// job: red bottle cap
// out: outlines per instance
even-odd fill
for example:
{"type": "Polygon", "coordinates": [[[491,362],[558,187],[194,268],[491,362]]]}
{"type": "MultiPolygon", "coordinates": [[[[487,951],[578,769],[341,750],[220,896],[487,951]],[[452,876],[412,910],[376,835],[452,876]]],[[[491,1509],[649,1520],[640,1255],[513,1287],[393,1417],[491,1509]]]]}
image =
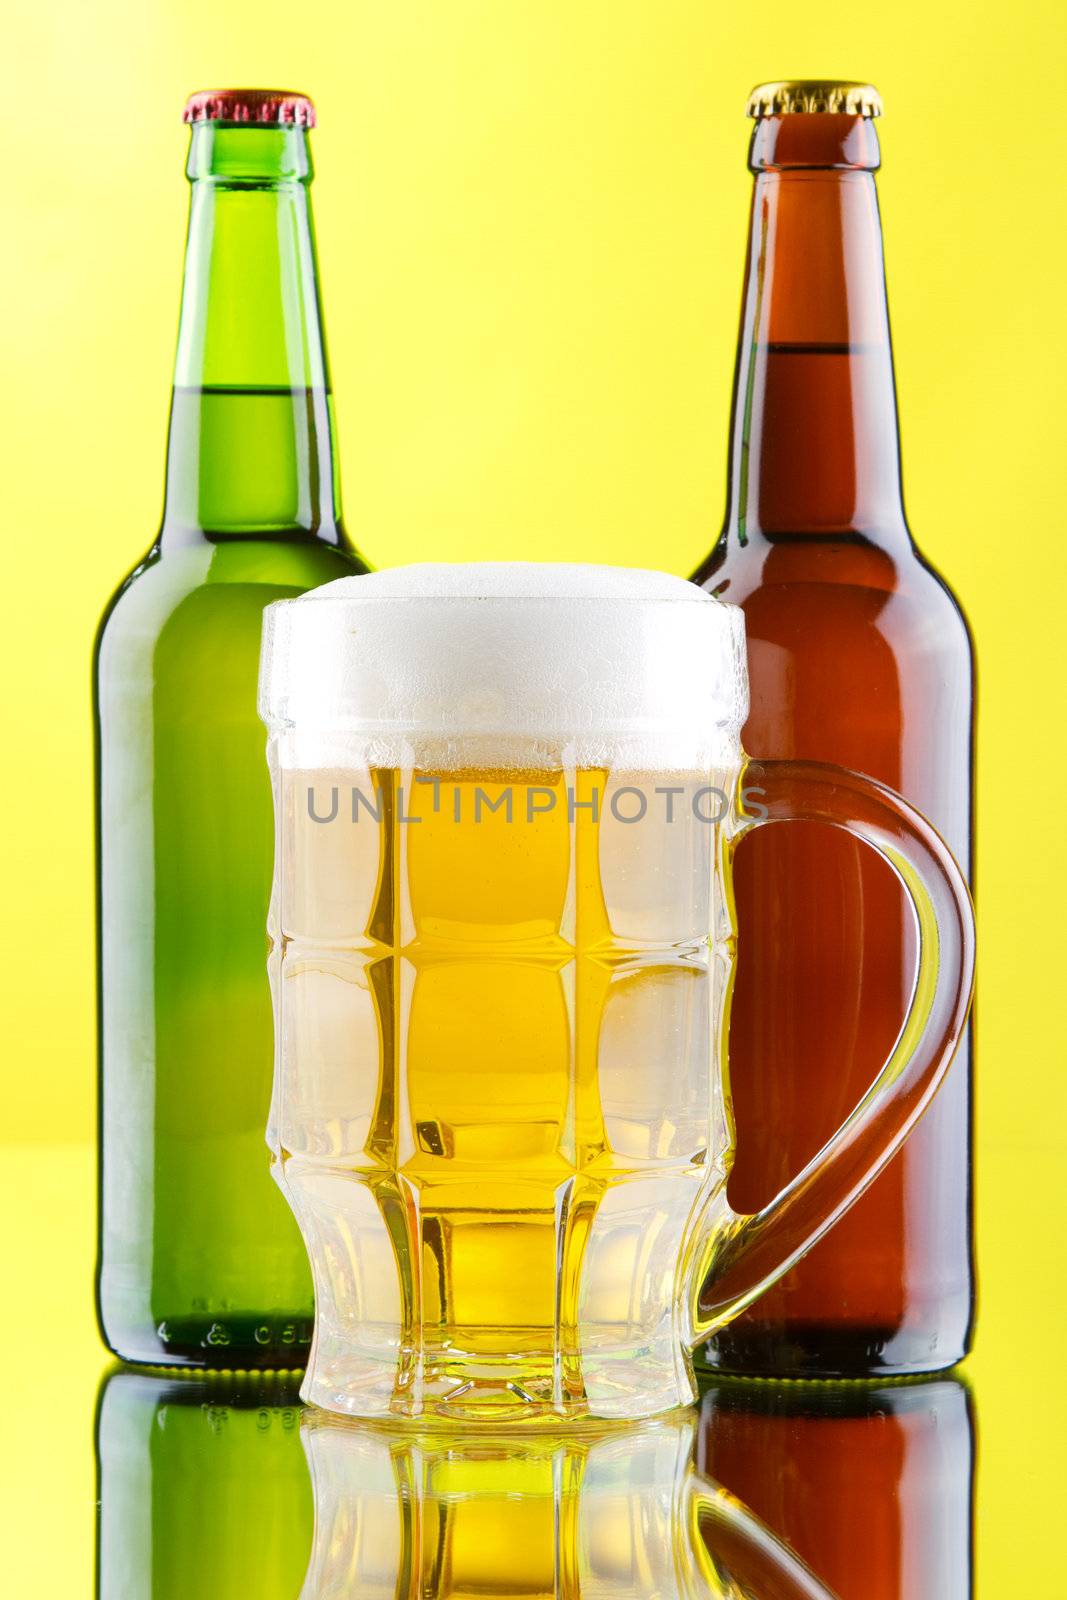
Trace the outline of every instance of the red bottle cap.
{"type": "Polygon", "coordinates": [[[218,121],[266,125],[289,125],[310,128],[315,126],[316,116],[313,104],[307,96],[291,91],[252,88],[200,91],[190,96],[183,111],[183,122],[218,121]]]}

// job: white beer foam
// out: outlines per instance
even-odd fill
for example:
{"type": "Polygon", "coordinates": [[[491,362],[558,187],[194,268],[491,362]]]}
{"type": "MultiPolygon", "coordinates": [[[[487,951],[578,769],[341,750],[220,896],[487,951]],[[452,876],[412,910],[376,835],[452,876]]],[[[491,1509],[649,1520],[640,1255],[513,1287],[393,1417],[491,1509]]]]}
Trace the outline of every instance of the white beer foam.
{"type": "Polygon", "coordinates": [[[283,766],[343,765],[406,766],[431,752],[435,767],[564,765],[695,771],[734,763],[748,703],[743,614],[680,578],[662,572],[592,565],[491,563],[411,565],[343,579],[265,609],[259,712],[277,736],[283,766]]]}

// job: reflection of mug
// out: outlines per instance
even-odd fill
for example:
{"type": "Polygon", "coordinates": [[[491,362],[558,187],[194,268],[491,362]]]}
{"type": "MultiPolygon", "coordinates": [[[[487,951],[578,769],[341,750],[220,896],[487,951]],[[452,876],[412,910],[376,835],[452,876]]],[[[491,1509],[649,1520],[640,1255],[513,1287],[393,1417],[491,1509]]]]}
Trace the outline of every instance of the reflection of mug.
{"type": "Polygon", "coordinates": [[[98,1472],[97,1593],[99,1600],[185,1600],[206,1595],[213,1600],[294,1600],[305,1572],[311,1540],[311,1494],[299,1438],[300,1408],[296,1374],[241,1374],[192,1380],[119,1371],[107,1376],[99,1398],[96,1439],[98,1472]]]}
{"type": "Polygon", "coordinates": [[[654,1593],[693,1600],[748,1596],[761,1600],[832,1600],[827,1590],[733,1497],[705,1479],[691,1466],[696,1414],[679,1413],[646,1425],[587,1425],[561,1433],[524,1429],[413,1431],[301,1413],[294,1374],[239,1374],[192,1380],[118,1371],[102,1385],[97,1422],[98,1491],[97,1594],[100,1600],[293,1600],[337,1600],[483,1594],[627,1597],[654,1593]]]}
{"type": "Polygon", "coordinates": [[[945,1378],[920,1383],[832,1384],[773,1384],[741,1380],[718,1380],[706,1395],[699,1418],[698,1460],[704,1469],[742,1499],[845,1600],[968,1600],[972,1592],[972,1510],[974,1467],[974,1425],[969,1390],[959,1379],[945,1378]]]}
{"type": "Polygon", "coordinates": [[[939,1082],[963,1022],[971,983],[973,931],[965,884],[940,839],[899,796],[852,772],[791,762],[745,765],[738,738],[747,703],[742,614],[675,578],[603,568],[504,567],[413,568],[346,580],[268,608],[261,682],[277,817],[271,968],[278,1050],[271,1132],[276,1174],[299,1220],[315,1274],[316,1330],[304,1395],[321,1406],[358,1415],[642,1417],[694,1399],[690,1348],[749,1303],[823,1233],[894,1152],[939,1082]],[[898,1041],[878,1080],[830,1143],[762,1213],[739,1217],[725,1201],[731,1144],[722,1041],[732,953],[729,859],[737,839],[755,824],[815,820],[846,829],[884,855],[909,893],[921,939],[914,995],[898,1041]]]}
{"type": "Polygon", "coordinates": [[[589,1425],[564,1432],[508,1428],[432,1431],[342,1420],[309,1410],[301,1425],[315,1493],[314,1546],[300,1600],[394,1600],[398,1596],[556,1596],[560,1600],[630,1600],[641,1595],[675,1600],[833,1600],[829,1591],[735,1499],[696,1472],[691,1462],[696,1416],[680,1412],[644,1425],[589,1425]]]}

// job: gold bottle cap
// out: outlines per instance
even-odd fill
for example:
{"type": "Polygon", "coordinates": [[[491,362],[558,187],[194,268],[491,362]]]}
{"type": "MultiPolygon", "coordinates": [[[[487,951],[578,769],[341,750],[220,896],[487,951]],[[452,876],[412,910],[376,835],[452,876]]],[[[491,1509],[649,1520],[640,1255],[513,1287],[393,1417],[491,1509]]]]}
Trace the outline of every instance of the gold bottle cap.
{"type": "Polygon", "coordinates": [[[758,119],[767,116],[802,113],[838,113],[858,116],[877,117],[882,114],[882,101],[878,92],[871,84],[839,80],[782,80],[762,84],[751,90],[746,109],[747,116],[758,119]]]}

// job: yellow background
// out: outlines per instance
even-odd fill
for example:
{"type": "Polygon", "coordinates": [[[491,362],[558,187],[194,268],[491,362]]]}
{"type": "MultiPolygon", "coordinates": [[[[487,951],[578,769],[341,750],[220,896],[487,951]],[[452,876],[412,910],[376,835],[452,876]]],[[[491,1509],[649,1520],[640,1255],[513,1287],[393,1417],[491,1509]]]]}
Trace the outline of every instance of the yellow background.
{"type": "Polygon", "coordinates": [[[4,959],[3,986],[4,1229],[14,1263],[5,1313],[12,1361],[30,1369],[13,1411],[20,1439],[0,1460],[0,1498],[17,1519],[4,1566],[17,1594],[85,1593],[91,1536],[90,1387],[103,1362],[90,1322],[94,1059],[89,650],[96,619],[111,590],[150,542],[157,523],[185,223],[183,97],[194,88],[235,83],[288,84],[312,92],[319,110],[315,203],[349,528],[372,563],[487,557],[596,559],[690,571],[717,532],[749,189],[743,100],[752,82],[779,75],[869,76],[884,94],[882,195],[910,518],[920,545],[950,579],[975,625],[980,665],[979,881],[981,937],[978,1158],[983,1322],[975,1361],[981,1433],[979,1556],[984,1592],[1048,1593],[1064,1416],[1052,1369],[1065,1310],[1062,1179],[1067,1149],[1062,994],[1065,565],[1063,516],[1063,45],[1058,1],[738,6],[685,0],[365,0],[303,5],[235,0],[44,0],[8,12],[4,97],[3,418],[4,959]],[[27,1526],[65,1530],[40,1570],[27,1526]]]}

